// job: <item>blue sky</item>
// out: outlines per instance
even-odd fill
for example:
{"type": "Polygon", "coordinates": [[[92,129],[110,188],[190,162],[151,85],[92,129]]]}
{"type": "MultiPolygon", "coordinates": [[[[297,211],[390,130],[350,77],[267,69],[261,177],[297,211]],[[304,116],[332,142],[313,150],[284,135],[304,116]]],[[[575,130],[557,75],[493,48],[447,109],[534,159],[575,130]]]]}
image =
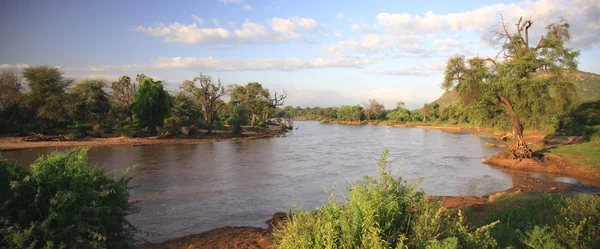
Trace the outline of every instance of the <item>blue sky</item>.
{"type": "Polygon", "coordinates": [[[503,15],[506,23],[515,23],[520,16],[531,17],[534,22],[532,34],[536,43],[547,24],[565,17],[572,27],[570,46],[581,50],[580,70],[599,73],[600,17],[600,0],[484,1],[292,1],[278,0],[264,1],[242,0],[166,1],[3,1],[0,5],[0,70],[11,70],[36,65],[61,66],[68,77],[102,77],[112,81],[122,75],[144,74],[162,80],[170,90],[176,91],[181,81],[202,73],[221,78],[226,84],[243,84],[256,81],[273,90],[285,88],[289,93],[287,104],[303,106],[335,106],[362,103],[374,97],[391,109],[396,101],[405,101],[409,108],[417,108],[438,98],[443,92],[439,86],[442,80],[444,63],[450,55],[457,54],[488,56],[494,57],[498,49],[488,43],[490,31],[503,15]]]}

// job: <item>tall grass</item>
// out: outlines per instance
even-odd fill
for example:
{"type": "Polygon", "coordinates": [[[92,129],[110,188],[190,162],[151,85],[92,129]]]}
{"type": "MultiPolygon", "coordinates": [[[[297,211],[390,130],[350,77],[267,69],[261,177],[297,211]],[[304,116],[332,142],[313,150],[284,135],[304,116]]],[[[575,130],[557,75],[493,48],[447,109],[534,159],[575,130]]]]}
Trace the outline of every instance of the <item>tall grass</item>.
{"type": "Polygon", "coordinates": [[[379,164],[378,178],[367,177],[350,188],[346,200],[342,201],[337,200],[333,193],[329,193],[329,201],[327,205],[317,208],[316,212],[295,210],[289,214],[289,218],[285,226],[275,232],[276,244],[281,248],[457,248],[492,248],[496,246],[496,242],[490,235],[490,231],[498,222],[492,222],[475,229],[467,226],[460,211],[447,210],[441,204],[441,198],[429,198],[421,191],[415,191],[416,183],[408,183],[392,176],[386,166],[388,150],[382,154],[379,164]]]}

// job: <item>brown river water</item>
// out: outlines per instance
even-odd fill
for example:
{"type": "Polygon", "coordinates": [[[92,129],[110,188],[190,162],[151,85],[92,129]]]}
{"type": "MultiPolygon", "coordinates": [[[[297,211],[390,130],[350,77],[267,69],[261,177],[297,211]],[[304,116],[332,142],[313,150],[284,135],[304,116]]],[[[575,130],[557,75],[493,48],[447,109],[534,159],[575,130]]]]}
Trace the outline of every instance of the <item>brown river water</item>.
{"type": "MultiPolygon", "coordinates": [[[[367,175],[375,176],[377,169],[377,161],[385,148],[390,149],[389,162],[391,171],[407,180],[415,181],[422,177],[424,181],[418,186],[431,195],[446,196],[469,195],[485,195],[512,187],[512,176],[500,170],[481,163],[482,158],[496,153],[498,148],[485,148],[484,142],[495,142],[488,134],[366,125],[350,125],[322,124],[312,121],[295,121],[296,130],[290,131],[285,138],[222,142],[193,145],[167,145],[134,147],[123,146],[92,148],[89,157],[91,162],[118,171],[137,165],[133,173],[131,199],[139,202],[140,212],[130,217],[131,222],[147,234],[146,240],[154,242],[201,232],[224,226],[245,226],[266,227],[265,222],[273,213],[289,210],[293,203],[304,209],[311,209],[321,205],[327,200],[324,191],[334,189],[337,195],[342,197],[347,186],[367,175]]],[[[57,149],[35,149],[4,152],[3,156],[27,166],[40,154],[47,154],[57,149]]],[[[557,180],[578,183],[569,177],[557,180]]]]}

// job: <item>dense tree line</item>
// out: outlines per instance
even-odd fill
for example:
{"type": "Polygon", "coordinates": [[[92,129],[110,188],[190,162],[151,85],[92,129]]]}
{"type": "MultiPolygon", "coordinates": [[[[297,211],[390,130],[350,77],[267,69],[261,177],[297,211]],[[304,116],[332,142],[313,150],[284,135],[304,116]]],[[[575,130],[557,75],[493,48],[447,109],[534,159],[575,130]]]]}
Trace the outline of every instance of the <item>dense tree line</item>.
{"type": "Polygon", "coordinates": [[[317,120],[323,122],[336,122],[359,123],[377,123],[384,122],[401,124],[419,122],[423,121],[424,114],[435,119],[439,118],[439,106],[436,102],[424,105],[430,107],[431,112],[425,113],[421,110],[410,111],[406,109],[403,102],[399,102],[394,109],[386,110],[383,104],[376,100],[370,99],[367,103],[360,105],[321,108],[321,107],[306,108],[286,106],[279,112],[279,116],[287,116],[299,119],[317,120]]]}
{"type": "Polygon", "coordinates": [[[204,75],[183,81],[178,92],[170,93],[161,81],[156,81],[142,74],[137,75],[133,81],[129,76],[123,76],[113,83],[101,78],[85,78],[78,81],[65,77],[59,68],[46,66],[25,68],[22,73],[11,71],[0,72],[0,133],[19,133],[24,134],[28,132],[53,133],[67,133],[81,136],[89,134],[97,136],[117,131],[124,135],[149,134],[178,134],[191,135],[204,128],[209,135],[215,129],[223,130],[228,129],[239,132],[242,125],[262,126],[270,122],[277,113],[278,107],[282,106],[288,93],[273,94],[259,83],[253,82],[246,85],[233,85],[225,86],[220,79],[215,81],[212,77],[204,75]],[[223,99],[229,95],[228,103],[223,99]],[[226,128],[228,123],[232,128],[226,128]]]}

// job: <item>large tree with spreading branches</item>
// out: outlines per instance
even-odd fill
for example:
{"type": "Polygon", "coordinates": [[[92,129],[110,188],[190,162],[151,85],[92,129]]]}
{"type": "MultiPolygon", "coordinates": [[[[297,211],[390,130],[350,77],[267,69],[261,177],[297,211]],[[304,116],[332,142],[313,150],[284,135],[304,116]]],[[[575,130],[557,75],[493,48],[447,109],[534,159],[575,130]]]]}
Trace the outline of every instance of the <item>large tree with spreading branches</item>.
{"type": "Polygon", "coordinates": [[[507,151],[508,158],[520,159],[533,157],[533,152],[527,145],[523,137],[523,119],[536,115],[548,115],[564,110],[572,104],[576,94],[574,84],[563,76],[563,69],[574,69],[578,66],[576,59],[579,55],[578,51],[566,47],[566,42],[570,39],[569,24],[563,19],[546,27],[546,33],[536,42],[530,43],[530,33],[533,23],[531,19],[524,21],[522,17],[512,29],[502,20],[493,32],[494,36],[493,43],[501,46],[502,57],[475,57],[467,59],[463,56],[451,56],[446,65],[444,81],[441,88],[448,90],[457,90],[464,104],[473,104],[487,112],[498,111],[504,112],[510,117],[514,143],[507,151]]]}

